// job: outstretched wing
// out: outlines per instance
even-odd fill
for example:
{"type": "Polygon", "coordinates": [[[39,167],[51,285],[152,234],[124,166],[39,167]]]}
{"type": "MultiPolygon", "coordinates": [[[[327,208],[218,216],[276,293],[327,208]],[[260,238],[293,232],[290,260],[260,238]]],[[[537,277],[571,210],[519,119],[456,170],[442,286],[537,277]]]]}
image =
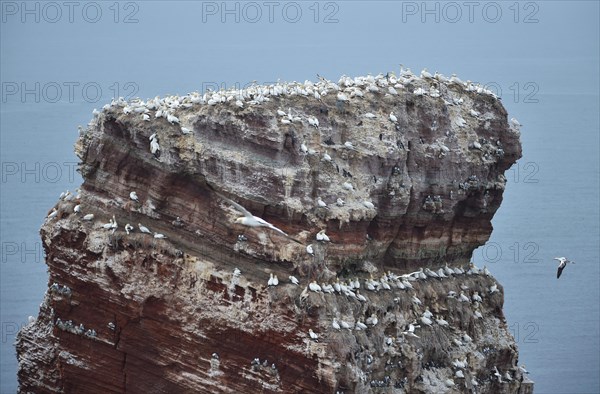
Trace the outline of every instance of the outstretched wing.
{"type": "Polygon", "coordinates": [[[234,201],[226,197],[220,193],[216,191],[214,187],[207,182],[207,186],[216,194],[221,198],[228,202],[232,205],[246,217],[252,220],[257,220],[262,226],[273,230],[279,233],[297,243],[304,245],[303,243],[296,239],[290,236],[280,229],[268,222],[251,214],[251,213],[242,206],[234,201]]]}
{"type": "Polygon", "coordinates": [[[561,264],[558,268],[557,275],[557,279],[561,277],[562,272],[566,266],[561,264]]]}

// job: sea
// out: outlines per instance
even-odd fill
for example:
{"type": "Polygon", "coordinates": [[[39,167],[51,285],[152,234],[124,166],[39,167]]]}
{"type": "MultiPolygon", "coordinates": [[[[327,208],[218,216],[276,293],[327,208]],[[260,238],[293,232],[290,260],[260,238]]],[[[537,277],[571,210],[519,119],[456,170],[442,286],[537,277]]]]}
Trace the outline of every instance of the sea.
{"type": "Polygon", "coordinates": [[[0,153],[1,157],[0,214],[1,259],[0,266],[0,394],[17,392],[17,362],[14,344],[17,331],[36,315],[49,281],[38,230],[62,191],[75,190],[83,181],[75,170],[78,160],[72,151],[78,127],[92,119],[91,111],[118,96],[147,98],[162,95],[283,80],[315,80],[320,75],[336,80],[339,76],[398,71],[400,62],[418,72],[422,67],[483,83],[497,92],[508,111],[520,121],[523,156],[508,172],[504,199],[492,222],[494,229],[488,242],[473,252],[473,261],[479,266],[486,266],[504,287],[506,320],[519,348],[519,365],[526,364],[537,393],[583,394],[600,393],[600,119],[598,2],[406,2],[374,1],[286,2],[223,2],[150,1],[146,2],[75,2],[72,14],[61,2],[26,2],[2,2],[1,42],[0,153]],[[566,256],[574,262],[556,279],[557,256],[566,256]]]}

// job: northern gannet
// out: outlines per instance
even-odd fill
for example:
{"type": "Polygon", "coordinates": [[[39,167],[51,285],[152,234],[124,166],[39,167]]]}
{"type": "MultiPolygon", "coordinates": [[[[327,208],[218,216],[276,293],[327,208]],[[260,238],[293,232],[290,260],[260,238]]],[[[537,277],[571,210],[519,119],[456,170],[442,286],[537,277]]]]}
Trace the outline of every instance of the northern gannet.
{"type": "Polygon", "coordinates": [[[318,232],[316,236],[316,240],[319,241],[326,242],[330,242],[330,238],[325,234],[325,230],[322,230],[318,232]]]}
{"type": "Polygon", "coordinates": [[[89,221],[93,220],[94,216],[94,214],[85,214],[87,215],[83,216],[82,220],[89,221]]]}
{"type": "Polygon", "coordinates": [[[336,318],[333,318],[332,327],[337,330],[340,330],[341,328],[336,318]]]}
{"type": "Polygon", "coordinates": [[[155,232],[154,234],[154,238],[159,239],[163,239],[167,238],[164,234],[158,233],[155,232]]]}
{"type": "Polygon", "coordinates": [[[321,292],[322,290],[321,286],[320,286],[315,282],[317,281],[314,281],[310,282],[309,286],[308,286],[311,291],[316,292],[321,292]]]}
{"type": "Polygon", "coordinates": [[[576,262],[568,260],[566,257],[555,257],[554,259],[558,261],[559,261],[559,263],[557,273],[557,279],[561,277],[562,272],[568,263],[576,264],[574,263],[576,262]]]}
{"type": "Polygon", "coordinates": [[[312,246],[312,244],[310,244],[306,246],[306,250],[309,255],[314,255],[314,250],[312,246]]]}
{"type": "MultiPolygon", "coordinates": [[[[301,243],[290,236],[280,229],[260,218],[251,214],[251,213],[239,204],[215,191],[217,195],[228,202],[236,208],[240,212],[244,215],[244,217],[240,217],[235,220],[235,222],[249,227],[263,227],[268,228],[277,232],[287,237],[296,242],[301,243]]],[[[212,186],[208,186],[213,190],[212,186]]]]}
{"type": "Polygon", "coordinates": [[[351,330],[351,326],[346,322],[342,320],[340,320],[339,324],[341,327],[342,328],[346,329],[351,330]]]}
{"type": "Polygon", "coordinates": [[[140,230],[142,233],[146,233],[151,234],[151,232],[148,228],[144,226],[139,223],[138,222],[138,226],[140,230]]]}
{"type": "Polygon", "coordinates": [[[352,184],[348,182],[344,182],[342,185],[344,189],[345,189],[349,191],[353,191],[354,189],[354,188],[352,184]]]}
{"type": "Polygon", "coordinates": [[[374,326],[378,324],[378,318],[376,314],[374,312],[366,321],[366,323],[371,325],[374,326]]]}
{"type": "Polygon", "coordinates": [[[316,340],[318,339],[318,335],[311,329],[309,329],[309,335],[311,339],[316,340]]]}
{"type": "Polygon", "coordinates": [[[139,199],[135,191],[131,191],[129,195],[131,200],[136,201],[140,202],[139,201],[139,199]]]}
{"type": "Polygon", "coordinates": [[[393,121],[391,122],[396,123],[398,119],[397,118],[392,111],[389,116],[390,121],[393,121]]]}
{"type": "Polygon", "coordinates": [[[279,283],[279,281],[277,276],[271,273],[268,282],[268,286],[277,286],[279,283]]]}
{"type": "Polygon", "coordinates": [[[328,161],[328,162],[332,161],[332,158],[331,157],[327,152],[326,150],[325,153],[323,155],[323,160],[328,161]]]}
{"type": "Polygon", "coordinates": [[[327,208],[327,204],[320,198],[322,197],[318,197],[317,200],[317,204],[318,206],[323,208],[327,208]]]}
{"type": "Polygon", "coordinates": [[[80,206],[79,204],[75,206],[73,210],[74,210],[75,213],[79,213],[80,211],[80,206]]]}
{"type": "Polygon", "coordinates": [[[134,227],[128,223],[125,226],[125,230],[128,235],[134,230],[134,227]]]}
{"type": "Polygon", "coordinates": [[[299,285],[299,280],[294,276],[290,275],[289,278],[290,282],[295,285],[299,285]]]}
{"type": "Polygon", "coordinates": [[[319,121],[316,117],[312,116],[309,116],[308,119],[308,123],[316,128],[320,127],[319,126],[319,121]]]}
{"type": "Polygon", "coordinates": [[[370,209],[374,209],[375,207],[373,203],[369,201],[365,200],[364,202],[363,200],[363,204],[366,208],[370,209]]]}

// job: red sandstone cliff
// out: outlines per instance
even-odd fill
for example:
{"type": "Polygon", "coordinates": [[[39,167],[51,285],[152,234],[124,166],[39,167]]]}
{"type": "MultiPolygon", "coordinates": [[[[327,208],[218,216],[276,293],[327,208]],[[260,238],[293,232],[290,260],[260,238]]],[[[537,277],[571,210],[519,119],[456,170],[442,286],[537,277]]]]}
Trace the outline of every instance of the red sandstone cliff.
{"type": "Polygon", "coordinates": [[[504,321],[502,289],[491,276],[476,271],[410,281],[414,289],[402,289],[394,277],[422,269],[461,268],[466,272],[472,252],[490,237],[492,217],[501,203],[505,183],[504,173],[521,155],[519,133],[509,123],[503,105],[486,90],[458,81],[406,75],[299,84],[286,84],[235,91],[133,102],[115,101],[95,117],[76,144],[84,182],[78,195],[63,196],[41,229],[50,274],[48,290],[36,321],[23,329],[18,338],[20,392],[256,393],[261,392],[472,392],[476,383],[478,392],[528,392],[533,386],[520,383],[517,349],[504,321]],[[265,228],[249,228],[234,222],[239,215],[229,198],[287,233],[293,240],[265,228]],[[306,289],[313,279],[322,284],[345,283],[358,277],[366,302],[353,298],[358,292],[329,294],[306,289]],[[426,325],[419,320],[427,310],[449,323],[426,325]],[[491,371],[495,366],[514,380],[500,383],[491,371]],[[165,240],[139,231],[138,223],[166,236],[165,240]],[[316,242],[315,235],[324,228],[332,243],[316,242]],[[364,288],[373,277],[383,287],[377,292],[364,288]],[[406,334],[408,323],[418,321],[417,337],[406,334]],[[279,276],[280,286],[267,287],[270,273],[279,276]],[[376,316],[378,323],[361,330],[359,325],[376,316]],[[333,329],[333,318],[352,329],[333,329]],[[290,274],[299,278],[299,286],[288,283],[290,274]],[[118,226],[105,230],[113,214],[118,226]],[[149,143],[152,138],[160,148],[153,154],[149,143]],[[457,360],[466,360],[462,369],[451,364],[457,360]],[[135,228],[129,235],[124,229],[127,222],[135,228]],[[461,303],[460,291],[470,299],[461,303]],[[329,206],[318,207],[318,197],[329,206]],[[311,340],[309,328],[319,336],[311,340]],[[305,250],[311,243],[314,256],[305,250]],[[472,299],[477,291],[483,301],[472,299]],[[134,190],[139,201],[129,198],[134,190]]]}

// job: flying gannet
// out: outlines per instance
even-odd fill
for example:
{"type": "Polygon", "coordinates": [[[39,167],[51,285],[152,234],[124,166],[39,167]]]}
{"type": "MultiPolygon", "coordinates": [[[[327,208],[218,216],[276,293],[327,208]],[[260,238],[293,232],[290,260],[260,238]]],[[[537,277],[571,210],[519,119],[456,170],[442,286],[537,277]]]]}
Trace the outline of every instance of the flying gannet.
{"type": "Polygon", "coordinates": [[[261,218],[253,215],[247,210],[239,204],[230,199],[215,191],[213,187],[207,184],[218,196],[225,200],[236,208],[240,212],[245,216],[243,217],[238,217],[235,221],[235,223],[238,223],[248,227],[263,227],[271,229],[296,242],[302,244],[301,242],[293,238],[280,229],[269,223],[261,218]]]}
{"type": "Polygon", "coordinates": [[[557,279],[561,277],[562,272],[568,263],[576,264],[574,263],[576,262],[568,260],[566,257],[555,257],[554,259],[558,261],[559,261],[559,263],[557,273],[557,279]]]}

